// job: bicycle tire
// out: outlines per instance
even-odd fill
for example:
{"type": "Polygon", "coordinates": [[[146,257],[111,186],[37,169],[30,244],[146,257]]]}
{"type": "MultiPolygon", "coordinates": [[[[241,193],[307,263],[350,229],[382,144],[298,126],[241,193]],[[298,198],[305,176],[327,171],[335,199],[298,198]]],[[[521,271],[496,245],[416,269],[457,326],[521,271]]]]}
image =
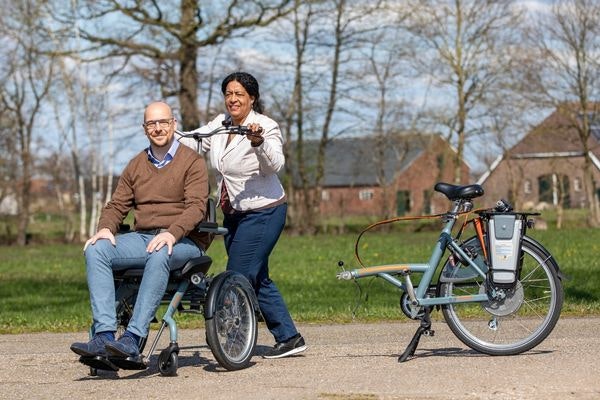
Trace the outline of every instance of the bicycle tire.
{"type": "MultiPolygon", "coordinates": [[[[563,302],[563,290],[558,271],[558,266],[549,252],[533,239],[523,236],[521,252],[522,264],[519,275],[519,279],[512,294],[501,302],[471,303],[455,303],[442,306],[443,315],[449,327],[456,337],[473,350],[490,355],[515,355],[529,350],[540,344],[553,330],[559,318],[563,302]]],[[[457,282],[441,283],[440,292],[442,296],[455,296],[482,293],[486,290],[487,280],[479,276],[457,282]]],[[[467,240],[463,246],[470,246],[482,255],[478,238],[474,237],[467,240]]],[[[450,268],[448,261],[444,269],[450,268]]]]}
{"type": "Polygon", "coordinates": [[[256,346],[258,330],[257,317],[255,311],[254,298],[250,284],[242,275],[231,271],[226,271],[218,276],[211,284],[207,297],[207,306],[211,308],[210,318],[206,318],[206,339],[215,358],[221,366],[230,371],[242,369],[248,367],[256,346]]]}

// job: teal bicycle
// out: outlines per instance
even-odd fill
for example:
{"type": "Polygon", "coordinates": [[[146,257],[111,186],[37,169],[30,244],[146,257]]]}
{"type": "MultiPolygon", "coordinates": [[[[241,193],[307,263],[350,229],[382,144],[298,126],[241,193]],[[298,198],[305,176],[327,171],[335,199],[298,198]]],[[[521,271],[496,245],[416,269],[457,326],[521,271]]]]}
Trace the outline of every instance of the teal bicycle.
{"type": "Polygon", "coordinates": [[[358,255],[358,244],[361,234],[356,243],[356,256],[362,268],[346,270],[340,261],[342,271],[337,274],[338,279],[353,280],[375,276],[382,278],[402,291],[400,303],[403,314],[421,323],[409,344],[397,361],[402,362],[413,356],[421,336],[433,336],[430,314],[434,308],[441,308],[445,320],[456,337],[473,350],[490,355],[514,355],[530,350],[539,344],[551,333],[559,318],[563,302],[562,274],[554,257],[537,241],[526,235],[527,229],[535,226],[532,217],[540,213],[514,212],[506,201],[500,200],[493,209],[473,210],[473,199],[483,195],[485,190],[479,185],[458,186],[439,182],[434,188],[453,203],[448,213],[432,216],[443,220],[443,227],[428,262],[369,266],[364,266],[358,255]],[[461,237],[470,226],[476,232],[466,240],[461,237]],[[414,284],[411,277],[420,273],[420,280],[414,284]],[[465,219],[461,225],[457,223],[463,215],[465,219]],[[460,226],[453,235],[454,228],[460,226]]]}

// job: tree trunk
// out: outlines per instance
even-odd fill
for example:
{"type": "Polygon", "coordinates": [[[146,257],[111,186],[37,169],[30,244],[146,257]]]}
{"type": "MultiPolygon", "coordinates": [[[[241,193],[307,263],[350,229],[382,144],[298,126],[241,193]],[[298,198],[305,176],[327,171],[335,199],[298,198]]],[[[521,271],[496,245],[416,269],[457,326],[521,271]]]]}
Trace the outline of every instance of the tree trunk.
{"type": "Polygon", "coordinates": [[[600,226],[600,215],[598,205],[598,199],[596,193],[596,189],[594,181],[591,162],[587,153],[586,155],[584,165],[584,188],[586,196],[586,200],[588,207],[590,217],[588,219],[588,225],[591,227],[596,227],[600,226]]]}
{"type": "Polygon", "coordinates": [[[79,197],[80,213],[80,220],[79,239],[81,242],[85,241],[87,237],[86,234],[86,227],[87,211],[86,207],[85,186],[83,175],[79,175],[78,180],[79,197]]]}
{"type": "Polygon", "coordinates": [[[198,74],[196,60],[198,53],[197,45],[194,41],[195,32],[199,28],[195,21],[196,7],[196,0],[181,0],[181,46],[179,52],[180,69],[179,80],[179,92],[178,96],[179,100],[182,120],[181,127],[184,130],[192,130],[197,128],[200,124],[199,117],[199,111],[197,98],[198,84],[198,74]]]}
{"type": "Polygon", "coordinates": [[[22,157],[21,157],[23,164],[23,173],[21,185],[19,189],[20,195],[19,193],[20,200],[18,218],[19,218],[17,236],[17,245],[22,246],[26,245],[28,241],[28,230],[30,215],[31,191],[31,172],[30,168],[31,158],[28,150],[23,150],[22,157]]]}

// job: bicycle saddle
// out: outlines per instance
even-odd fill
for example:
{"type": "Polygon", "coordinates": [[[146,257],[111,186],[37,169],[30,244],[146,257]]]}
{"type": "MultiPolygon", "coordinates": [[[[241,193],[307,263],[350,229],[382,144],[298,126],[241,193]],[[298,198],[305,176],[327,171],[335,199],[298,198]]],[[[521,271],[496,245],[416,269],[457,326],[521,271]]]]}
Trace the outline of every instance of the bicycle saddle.
{"type": "Polygon", "coordinates": [[[442,182],[440,182],[435,185],[434,190],[443,194],[450,200],[469,200],[483,195],[484,191],[481,185],[477,184],[465,185],[464,186],[454,185],[442,182]]]}

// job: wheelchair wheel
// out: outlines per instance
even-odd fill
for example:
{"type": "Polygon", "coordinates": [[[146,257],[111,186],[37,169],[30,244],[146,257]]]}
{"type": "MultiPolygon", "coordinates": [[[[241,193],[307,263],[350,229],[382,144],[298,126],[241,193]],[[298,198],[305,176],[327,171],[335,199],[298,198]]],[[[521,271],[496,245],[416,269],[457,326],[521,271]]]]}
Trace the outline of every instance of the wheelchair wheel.
{"type": "Polygon", "coordinates": [[[158,363],[158,367],[161,375],[166,376],[176,376],[178,367],[178,352],[172,351],[169,347],[161,352],[159,358],[158,363]]]}
{"type": "Polygon", "coordinates": [[[221,366],[228,370],[238,370],[248,367],[256,345],[257,337],[257,323],[255,295],[250,284],[241,274],[231,271],[227,271],[214,278],[209,289],[205,311],[207,342],[214,356],[221,366]]]}

